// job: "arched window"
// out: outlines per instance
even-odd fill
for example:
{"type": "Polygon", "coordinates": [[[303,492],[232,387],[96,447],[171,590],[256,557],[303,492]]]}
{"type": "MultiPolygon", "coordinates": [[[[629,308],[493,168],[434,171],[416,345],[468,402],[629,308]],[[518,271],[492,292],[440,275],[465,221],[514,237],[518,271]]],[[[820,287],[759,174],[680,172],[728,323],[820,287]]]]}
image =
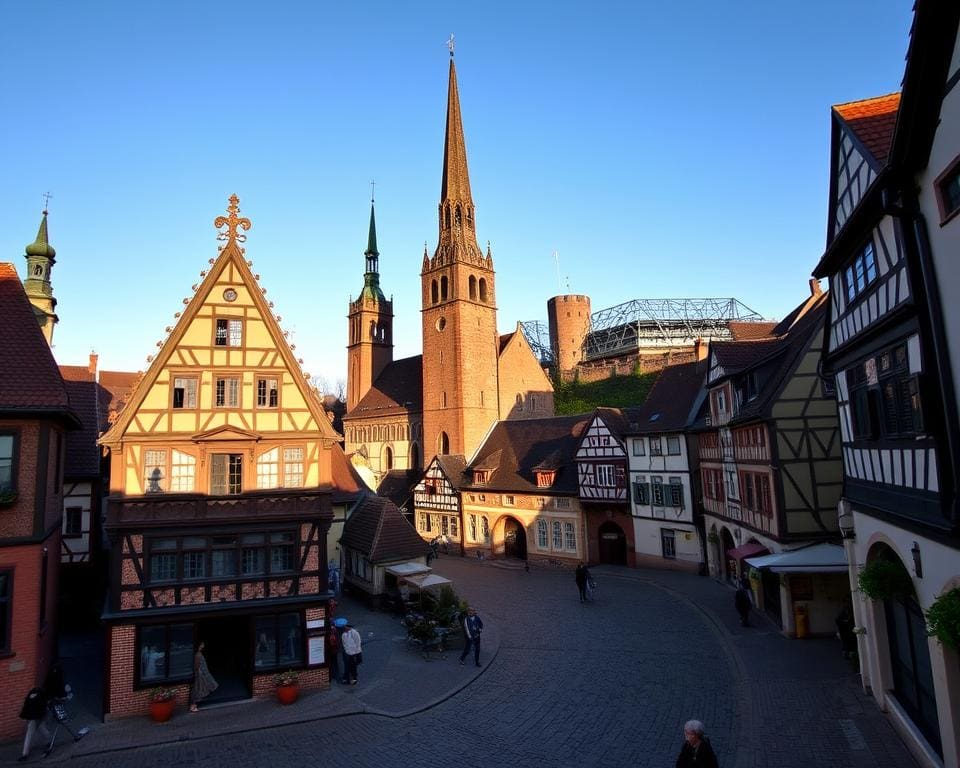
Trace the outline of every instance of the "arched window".
{"type": "Polygon", "coordinates": [[[383,469],[388,471],[393,469],[393,450],[389,447],[385,447],[383,457],[383,469]]]}
{"type": "Polygon", "coordinates": [[[440,455],[449,455],[449,438],[445,431],[441,431],[438,436],[437,441],[437,453],[440,455]]]}
{"type": "Polygon", "coordinates": [[[431,286],[431,303],[435,305],[438,301],[438,285],[436,280],[433,280],[431,286]]]}
{"type": "Polygon", "coordinates": [[[461,208],[458,204],[455,210],[455,223],[458,229],[462,223],[462,213],[461,208]]]}
{"type": "Polygon", "coordinates": [[[479,298],[481,302],[487,302],[487,286],[485,278],[479,278],[479,298]]]}
{"type": "Polygon", "coordinates": [[[475,276],[471,275],[469,278],[469,298],[472,300],[476,300],[477,296],[477,282],[475,276]]]}
{"type": "Polygon", "coordinates": [[[376,321],[370,321],[370,329],[369,331],[371,339],[376,339],[377,333],[376,321]]]}
{"type": "Polygon", "coordinates": [[[43,272],[43,268],[40,264],[34,266],[34,275],[37,276],[42,276],[43,272]]]}
{"type": "Polygon", "coordinates": [[[560,521],[553,521],[552,526],[552,547],[554,550],[558,550],[562,549],[563,545],[562,526],[560,521]]]}
{"type": "Polygon", "coordinates": [[[473,228],[473,210],[472,206],[467,208],[467,222],[470,227],[473,228]]]}
{"type": "Polygon", "coordinates": [[[538,548],[544,550],[548,550],[548,538],[547,525],[546,521],[542,519],[537,519],[537,540],[538,548]]]}
{"type": "Polygon", "coordinates": [[[449,206],[445,206],[444,211],[444,218],[445,228],[450,229],[450,211],[449,206]]]}
{"type": "Polygon", "coordinates": [[[419,448],[416,443],[412,443],[410,447],[410,464],[409,468],[416,469],[420,469],[420,463],[419,448]]]}
{"type": "Polygon", "coordinates": [[[448,279],[446,275],[441,276],[440,283],[440,296],[442,301],[447,300],[448,296],[448,279]]]}

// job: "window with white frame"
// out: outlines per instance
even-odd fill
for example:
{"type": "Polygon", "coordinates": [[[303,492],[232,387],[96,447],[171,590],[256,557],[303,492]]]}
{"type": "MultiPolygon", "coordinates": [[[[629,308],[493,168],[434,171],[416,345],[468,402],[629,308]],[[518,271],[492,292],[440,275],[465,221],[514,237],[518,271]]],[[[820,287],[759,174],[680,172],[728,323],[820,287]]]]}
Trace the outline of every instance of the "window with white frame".
{"type": "Polygon", "coordinates": [[[547,522],[542,519],[537,519],[537,540],[538,548],[542,550],[548,549],[548,530],[547,522]]]}
{"type": "Polygon", "coordinates": [[[680,455],[681,451],[680,436],[667,436],[667,455],[680,455]]]}
{"type": "Polygon", "coordinates": [[[602,464],[596,467],[597,486],[606,487],[615,487],[616,483],[615,478],[615,469],[614,465],[602,464]]]}
{"type": "Polygon", "coordinates": [[[639,438],[632,439],[632,452],[634,456],[645,456],[645,448],[643,439],[639,438]]]}
{"type": "Polygon", "coordinates": [[[242,343],[242,320],[236,319],[216,318],[215,346],[222,346],[239,347],[242,343]]]}
{"type": "Polygon", "coordinates": [[[234,408],[239,407],[240,401],[239,395],[240,387],[240,380],[236,377],[231,377],[224,376],[215,378],[215,406],[234,408]]]}
{"type": "Polygon", "coordinates": [[[651,476],[651,493],[653,506],[660,507],[665,506],[664,490],[663,485],[663,480],[662,476],[651,476]]]}
{"type": "Polygon", "coordinates": [[[429,521],[429,517],[426,512],[418,511],[417,514],[417,524],[418,530],[426,532],[430,532],[429,521]]]}
{"type": "Polygon", "coordinates": [[[144,488],[146,493],[154,493],[166,491],[166,450],[149,449],[144,451],[144,488]]]}
{"type": "Polygon", "coordinates": [[[197,379],[194,377],[174,377],[173,390],[173,398],[172,407],[175,409],[193,409],[197,407],[197,379]]]}
{"type": "Polygon", "coordinates": [[[268,489],[277,488],[279,484],[279,448],[276,447],[260,455],[257,460],[257,489],[268,489]]]}
{"type": "Polygon", "coordinates": [[[562,525],[560,521],[553,521],[551,526],[552,530],[552,548],[555,550],[561,550],[563,547],[562,525]]]}
{"type": "Polygon", "coordinates": [[[554,507],[558,509],[571,509],[571,501],[569,498],[561,497],[554,497],[554,507]]]}
{"type": "Polygon", "coordinates": [[[662,456],[662,447],[661,436],[657,435],[649,437],[650,449],[650,456],[662,456]]]}
{"type": "Polygon", "coordinates": [[[301,447],[288,447],[284,448],[283,459],[284,487],[291,488],[296,488],[303,487],[304,483],[304,449],[301,447]]]}
{"type": "Polygon", "coordinates": [[[189,454],[174,449],[172,452],[171,471],[170,490],[174,492],[194,492],[195,486],[196,458],[189,454]]]}
{"type": "Polygon", "coordinates": [[[565,549],[569,551],[576,551],[576,541],[575,528],[573,522],[564,522],[564,537],[565,549]]]}

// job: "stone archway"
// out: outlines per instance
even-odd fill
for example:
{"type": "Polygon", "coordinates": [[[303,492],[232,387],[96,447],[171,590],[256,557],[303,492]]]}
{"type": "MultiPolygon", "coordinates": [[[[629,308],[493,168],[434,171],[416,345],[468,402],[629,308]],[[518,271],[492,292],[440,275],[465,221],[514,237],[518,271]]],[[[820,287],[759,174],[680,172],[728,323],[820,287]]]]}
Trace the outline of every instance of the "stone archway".
{"type": "Polygon", "coordinates": [[[526,532],[524,526],[513,517],[507,517],[504,521],[504,554],[506,558],[513,558],[523,560],[527,560],[527,551],[526,532]]]}
{"type": "Polygon", "coordinates": [[[598,527],[598,550],[599,562],[604,564],[627,565],[627,547],[626,536],[623,530],[616,522],[606,521],[598,527]]]}
{"type": "Polygon", "coordinates": [[[727,552],[736,547],[733,537],[728,528],[723,527],[720,532],[720,564],[721,562],[720,574],[723,579],[729,582],[734,582],[736,579],[736,571],[735,564],[731,568],[731,562],[727,557],[727,552]]]}

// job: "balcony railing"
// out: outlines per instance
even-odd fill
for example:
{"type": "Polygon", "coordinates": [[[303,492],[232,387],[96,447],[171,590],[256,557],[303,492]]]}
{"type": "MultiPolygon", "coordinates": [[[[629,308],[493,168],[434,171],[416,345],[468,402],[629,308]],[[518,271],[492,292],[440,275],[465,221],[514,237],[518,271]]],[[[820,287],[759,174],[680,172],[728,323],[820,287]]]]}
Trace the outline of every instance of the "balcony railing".
{"type": "Polygon", "coordinates": [[[332,518],[331,491],[327,489],[285,489],[250,493],[232,496],[209,496],[197,494],[161,494],[132,497],[110,496],[107,500],[106,528],[153,527],[181,524],[233,523],[259,519],[299,519],[315,517],[332,518]]]}

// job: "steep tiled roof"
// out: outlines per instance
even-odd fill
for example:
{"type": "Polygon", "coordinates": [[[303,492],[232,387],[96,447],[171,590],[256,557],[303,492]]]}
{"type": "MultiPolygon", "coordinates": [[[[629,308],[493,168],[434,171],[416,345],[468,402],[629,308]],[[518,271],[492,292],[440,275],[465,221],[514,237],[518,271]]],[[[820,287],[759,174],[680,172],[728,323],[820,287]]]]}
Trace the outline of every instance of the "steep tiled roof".
{"type": "Polygon", "coordinates": [[[606,426],[615,437],[622,439],[625,434],[629,434],[638,431],[640,424],[639,418],[640,412],[639,407],[623,408],[597,407],[594,414],[601,416],[606,426]]]}
{"type": "Polygon", "coordinates": [[[13,265],[8,263],[0,263],[0,365],[0,413],[12,414],[25,413],[45,413],[66,416],[75,426],[79,421],[70,406],[68,393],[51,351],[41,331],[36,317],[13,265]]]}
{"type": "Polygon", "coordinates": [[[765,321],[759,322],[729,321],[728,326],[734,341],[761,339],[770,336],[773,329],[778,323],[774,322],[765,321]]]}
{"type": "Polygon", "coordinates": [[[429,547],[398,509],[394,503],[387,499],[376,496],[367,496],[345,522],[340,542],[345,546],[365,554],[372,563],[380,563],[397,561],[428,555],[429,547]]]}
{"type": "Polygon", "coordinates": [[[592,418],[591,414],[578,415],[524,420],[505,420],[497,423],[480,449],[472,466],[483,464],[488,457],[499,452],[501,459],[486,484],[467,487],[549,494],[577,494],[577,481],[575,455],[583,431],[592,418]],[[538,488],[533,469],[547,463],[553,465],[556,470],[555,483],[549,488],[538,488]]]}
{"type": "Polygon", "coordinates": [[[710,351],[718,363],[724,370],[724,377],[740,372],[775,353],[783,346],[779,338],[768,338],[760,340],[732,342],[720,341],[711,343],[710,351]]]}
{"type": "Polygon", "coordinates": [[[345,415],[345,421],[357,418],[422,411],[422,355],[393,361],[386,366],[376,380],[371,388],[349,414],[345,415]]]}
{"type": "Polygon", "coordinates": [[[100,450],[96,442],[100,433],[99,408],[100,386],[93,380],[67,380],[65,384],[70,400],[71,405],[79,416],[82,426],[80,430],[67,432],[65,457],[64,476],[69,479],[87,477],[97,477],[100,473],[100,450]]]}
{"type": "Polygon", "coordinates": [[[505,348],[510,341],[513,337],[515,332],[504,334],[500,334],[499,339],[498,354],[502,354],[505,348]]]}
{"type": "Polygon", "coordinates": [[[671,366],[662,370],[639,411],[637,419],[639,433],[677,431],[683,429],[692,418],[694,409],[704,395],[705,371],[697,361],[684,364],[671,366]]]}
{"type": "Polygon", "coordinates": [[[332,499],[333,503],[346,503],[354,500],[364,493],[365,485],[353,466],[347,459],[340,445],[335,443],[331,449],[331,466],[333,486],[334,486],[332,499]]]}
{"type": "Polygon", "coordinates": [[[59,368],[62,376],[65,381],[83,381],[88,382],[95,381],[96,377],[95,372],[90,370],[89,366],[69,365],[60,365],[59,368]]]}
{"type": "Polygon", "coordinates": [[[469,480],[466,471],[467,464],[464,456],[459,454],[452,454],[450,455],[437,455],[436,459],[439,465],[448,479],[455,488],[459,488],[466,484],[469,480]]]}
{"type": "Polygon", "coordinates": [[[406,470],[396,469],[387,472],[381,480],[377,490],[377,495],[390,500],[399,508],[404,507],[412,495],[412,489],[419,481],[423,474],[421,470],[415,469],[406,470]]]}
{"type": "Polygon", "coordinates": [[[859,140],[872,155],[880,166],[885,165],[890,148],[900,102],[900,93],[894,93],[886,95],[833,106],[836,113],[850,128],[859,140]]]}
{"type": "Polygon", "coordinates": [[[100,409],[101,431],[105,431],[109,426],[108,421],[110,412],[118,413],[122,410],[140,375],[138,372],[106,371],[102,369],[99,373],[99,381],[103,398],[100,409]]]}

